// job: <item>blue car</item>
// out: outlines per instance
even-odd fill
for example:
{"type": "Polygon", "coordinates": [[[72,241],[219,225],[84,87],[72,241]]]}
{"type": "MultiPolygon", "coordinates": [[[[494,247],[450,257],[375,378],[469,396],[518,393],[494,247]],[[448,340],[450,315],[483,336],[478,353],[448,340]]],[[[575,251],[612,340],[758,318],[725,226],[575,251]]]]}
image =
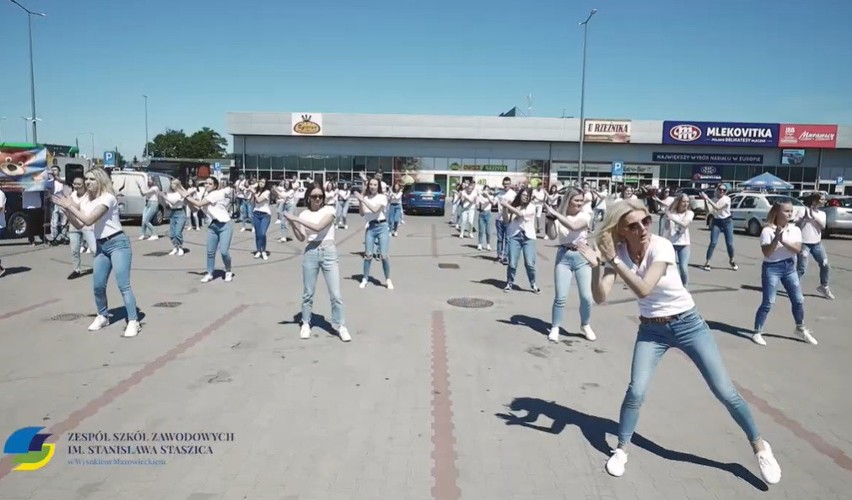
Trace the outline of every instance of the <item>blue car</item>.
{"type": "Polygon", "coordinates": [[[445,212],[445,200],[446,196],[440,184],[432,182],[418,182],[404,186],[402,201],[404,213],[408,214],[427,213],[437,214],[443,216],[445,212]]]}

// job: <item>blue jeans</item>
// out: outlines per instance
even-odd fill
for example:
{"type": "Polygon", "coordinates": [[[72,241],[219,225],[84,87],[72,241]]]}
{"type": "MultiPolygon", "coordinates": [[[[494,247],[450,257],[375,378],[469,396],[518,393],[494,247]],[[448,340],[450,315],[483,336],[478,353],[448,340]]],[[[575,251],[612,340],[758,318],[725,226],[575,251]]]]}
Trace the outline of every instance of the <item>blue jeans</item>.
{"type": "Polygon", "coordinates": [[[507,229],[508,225],[502,220],[498,219],[495,223],[496,235],[496,250],[498,259],[506,262],[508,253],[507,229]]]}
{"type": "Polygon", "coordinates": [[[516,234],[508,238],[508,256],[509,262],[507,268],[507,285],[513,285],[515,280],[516,270],[521,254],[523,254],[526,271],[529,282],[531,286],[536,284],[536,272],[535,268],[536,262],[536,245],[535,240],[528,238],[521,230],[516,234]]]}
{"type": "MultiPolygon", "coordinates": [[[[280,218],[280,229],[282,238],[287,238],[289,230],[289,221],[282,215],[280,218]]],[[[295,202],[290,203],[285,203],[284,208],[285,213],[294,214],[296,206],[295,202]]]]}
{"type": "Polygon", "coordinates": [[[592,270],[587,260],[577,250],[569,250],[564,247],[560,247],[556,255],[556,262],[554,270],[555,297],[552,307],[552,327],[559,327],[563,324],[565,302],[570,289],[572,275],[576,278],[580,304],[580,313],[581,325],[589,325],[591,316],[592,300],[591,284],[592,280],[592,270]]]}
{"type": "Polygon", "coordinates": [[[347,197],[346,201],[337,203],[337,207],[336,224],[339,226],[343,226],[347,224],[347,216],[349,211],[350,205],[349,199],[347,197]]]}
{"type": "Polygon", "coordinates": [[[389,219],[390,229],[392,231],[397,231],[399,225],[402,219],[402,207],[401,203],[391,203],[389,206],[388,221],[389,219]]]}
{"type": "Polygon", "coordinates": [[[89,249],[94,253],[98,247],[92,230],[73,230],[69,232],[69,237],[71,250],[73,270],[77,271],[81,271],[81,248],[84,239],[89,249]]]}
{"type": "Polygon", "coordinates": [[[142,236],[148,237],[153,235],[155,231],[154,227],[151,222],[156,213],[159,206],[158,202],[154,201],[146,201],[141,224],[142,236]]]}
{"type": "Polygon", "coordinates": [[[51,239],[57,242],[62,235],[62,230],[67,222],[67,217],[61,207],[53,204],[51,216],[51,239]]]}
{"type": "Polygon", "coordinates": [[[490,245],[491,238],[490,235],[490,229],[491,211],[480,211],[478,219],[478,231],[479,245],[490,245]]]}
{"type": "Polygon", "coordinates": [[[734,249],[733,240],[734,236],[733,231],[733,222],[731,218],[721,219],[714,218],[711,228],[710,242],[706,254],[706,262],[710,262],[716,246],[718,242],[720,233],[724,234],[728,255],[730,260],[733,261],[734,257],[734,249]]]}
{"type": "Polygon", "coordinates": [[[813,256],[814,259],[818,264],[820,268],[820,284],[824,287],[829,287],[829,275],[830,269],[827,255],[821,242],[814,244],[802,243],[802,252],[798,255],[797,262],[797,271],[801,282],[802,277],[803,277],[808,266],[809,256],[813,256]]]}
{"type": "Polygon", "coordinates": [[[754,325],[755,332],[762,332],[767,317],[774,304],[779,283],[782,284],[791,302],[793,317],[797,326],[804,324],[804,300],[795,263],[793,257],[777,262],[764,262],[762,266],[762,274],[761,278],[763,291],[761,303],[756,313],[754,325]]]}
{"type": "Polygon", "coordinates": [[[637,425],[639,417],[639,411],[652,377],[661,358],[670,347],[676,347],[682,350],[694,363],[715,396],[724,406],[752,443],[759,440],[760,436],[749,407],[738,393],[726,371],[722,358],[709,328],[697,310],[693,308],[667,324],[640,324],[632,360],[631,379],[621,407],[618,431],[619,445],[628,445],[637,425]]]}
{"type": "Polygon", "coordinates": [[[215,260],[217,247],[220,252],[226,273],[231,271],[231,258],[229,251],[233,233],[232,225],[228,222],[223,222],[212,220],[208,226],[208,230],[206,247],[207,253],[207,273],[212,275],[215,269],[215,260]]]}
{"type": "Polygon", "coordinates": [[[183,244],[184,240],[183,235],[185,229],[187,217],[184,207],[179,209],[172,209],[170,213],[170,220],[169,235],[174,248],[183,248],[183,244]]]}
{"type": "Polygon", "coordinates": [[[240,216],[239,220],[242,224],[242,228],[245,229],[248,222],[250,222],[252,217],[253,208],[251,204],[249,199],[243,198],[238,198],[240,210],[240,216]]]}
{"type": "Polygon", "coordinates": [[[112,270],[115,270],[117,284],[123,300],[126,311],[128,321],[134,321],[138,319],[137,312],[136,300],[131,288],[130,277],[132,254],[130,241],[126,234],[120,234],[107,241],[98,242],[95,256],[93,262],[93,284],[94,296],[98,314],[108,318],[108,306],[106,290],[107,281],[112,270]]]}
{"type": "Polygon", "coordinates": [[[271,222],[271,215],[264,212],[253,211],[252,216],[252,223],[255,235],[256,251],[259,252],[266,252],[267,244],[267,231],[271,222]]]}
{"type": "Polygon", "coordinates": [[[679,274],[683,285],[687,287],[688,281],[688,268],[691,251],[690,245],[673,245],[676,255],[676,260],[679,274]]]}
{"type": "Polygon", "coordinates": [[[371,222],[365,231],[365,253],[363,267],[363,280],[367,280],[370,276],[370,268],[373,257],[377,251],[382,263],[384,275],[386,279],[390,279],[390,266],[388,253],[389,245],[389,227],[386,220],[381,222],[371,222]],[[378,249],[376,247],[378,242],[378,249]]]}
{"type": "Polygon", "coordinates": [[[344,312],[340,286],[339,262],[336,248],[333,244],[325,247],[317,245],[309,245],[304,254],[302,267],[303,271],[303,291],[301,309],[301,318],[304,323],[310,324],[312,316],[313,299],[315,294],[318,275],[321,270],[324,277],[331,302],[332,318],[332,325],[337,326],[344,325],[344,312]]]}

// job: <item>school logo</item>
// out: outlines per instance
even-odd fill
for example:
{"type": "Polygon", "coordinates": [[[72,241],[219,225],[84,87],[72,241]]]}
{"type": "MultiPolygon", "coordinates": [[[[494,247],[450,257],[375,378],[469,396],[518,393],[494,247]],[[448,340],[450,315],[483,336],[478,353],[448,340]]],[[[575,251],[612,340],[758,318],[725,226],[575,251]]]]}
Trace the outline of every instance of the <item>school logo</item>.
{"type": "Polygon", "coordinates": [[[32,471],[40,469],[49,463],[53,457],[55,452],[55,445],[44,442],[52,434],[38,434],[45,427],[26,427],[18,430],[11,434],[5,443],[3,453],[13,456],[13,461],[18,465],[12,470],[21,471],[32,471]]]}
{"type": "Polygon", "coordinates": [[[301,121],[296,122],[293,128],[293,131],[298,134],[307,135],[315,135],[321,133],[321,125],[316,121],[312,121],[312,115],[305,114],[301,116],[301,121]]]}

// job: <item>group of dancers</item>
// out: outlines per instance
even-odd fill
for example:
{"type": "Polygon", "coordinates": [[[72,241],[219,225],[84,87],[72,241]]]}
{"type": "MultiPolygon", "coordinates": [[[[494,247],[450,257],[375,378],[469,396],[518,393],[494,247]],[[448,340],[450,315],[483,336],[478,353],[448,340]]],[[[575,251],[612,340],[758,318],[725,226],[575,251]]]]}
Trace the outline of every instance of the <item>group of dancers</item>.
{"type": "MultiPolygon", "coordinates": [[[[479,248],[490,249],[491,205],[496,205],[497,260],[507,265],[505,291],[516,290],[516,268],[522,256],[532,292],[542,293],[536,281],[536,243],[542,213],[547,238],[559,242],[554,267],[554,295],[549,340],[558,341],[569,287],[575,281],[579,291],[580,330],[590,342],[597,338],[591,326],[592,301],[605,304],[617,278],[638,298],[640,325],[634,349],[631,377],[621,408],[617,446],[605,467],[615,477],[625,473],[628,445],[638,421],[639,410],[659,359],[671,347],[681,348],[696,365],[709,386],[747,436],[757,459],[761,474],[768,484],[779,483],[781,472],[770,446],[760,435],[749,408],[732,384],[712,335],[688,291],[689,227],[694,217],[685,194],[661,198],[667,207],[657,235],[652,230],[652,217],[646,205],[626,189],[617,199],[604,200],[606,208],[595,213],[601,197],[591,192],[588,186],[551,189],[538,210],[534,188],[514,187],[507,176],[499,194],[467,184],[459,200],[461,237],[474,225],[469,206],[479,212],[479,248]]],[[[53,202],[60,207],[77,230],[91,229],[96,249],[93,277],[97,316],[88,330],[99,330],[109,324],[106,291],[107,278],[114,269],[129,320],[123,336],[132,338],[140,332],[135,298],[130,286],[131,246],[119,220],[118,206],[111,182],[105,171],[97,168],[87,171],[83,180],[86,192],[78,191],[76,196],[53,195],[53,202]]],[[[785,287],[793,305],[797,334],[812,345],[818,343],[804,324],[804,309],[799,279],[808,262],[799,260],[812,254],[820,265],[821,287],[828,289],[828,266],[818,234],[824,225],[824,196],[814,195],[803,220],[793,221],[790,203],[777,203],[771,210],[760,238],[763,255],[763,298],[755,318],[753,341],[765,346],[761,334],[779,282],[785,287]]],[[[298,241],[304,243],[300,339],[310,339],[313,302],[319,274],[323,275],[331,302],[332,325],[344,343],[352,340],[345,321],[335,229],[343,227],[337,198],[330,186],[310,185],[305,192],[306,208],[298,214],[286,209],[280,212],[298,241]]],[[[228,209],[232,191],[212,177],[205,180],[204,193],[199,198],[175,181],[164,198],[178,217],[185,205],[201,210],[208,219],[206,283],[214,279],[216,253],[221,254],[227,283],[234,278],[229,250],[233,231],[228,209]]],[[[369,284],[371,263],[376,259],[382,262],[386,288],[392,290],[388,237],[396,232],[399,184],[386,194],[386,185],[379,178],[369,178],[363,191],[355,194],[364,223],[363,288],[369,284]]],[[[260,181],[244,195],[256,213],[268,214],[269,196],[265,181],[260,181]]],[[[706,203],[718,220],[728,205],[724,189],[718,189],[716,198],[706,203]]],[[[266,217],[257,216],[257,251],[264,259],[266,217]]]]}

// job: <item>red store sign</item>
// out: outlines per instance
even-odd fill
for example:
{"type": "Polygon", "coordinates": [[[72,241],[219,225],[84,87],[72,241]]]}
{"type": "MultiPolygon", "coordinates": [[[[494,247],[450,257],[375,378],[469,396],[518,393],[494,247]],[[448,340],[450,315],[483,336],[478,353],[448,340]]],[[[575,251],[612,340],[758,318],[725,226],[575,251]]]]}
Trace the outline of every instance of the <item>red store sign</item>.
{"type": "Polygon", "coordinates": [[[836,148],[837,131],[838,129],[837,125],[816,125],[794,124],[780,124],[779,134],[778,147],[824,148],[836,148]]]}

